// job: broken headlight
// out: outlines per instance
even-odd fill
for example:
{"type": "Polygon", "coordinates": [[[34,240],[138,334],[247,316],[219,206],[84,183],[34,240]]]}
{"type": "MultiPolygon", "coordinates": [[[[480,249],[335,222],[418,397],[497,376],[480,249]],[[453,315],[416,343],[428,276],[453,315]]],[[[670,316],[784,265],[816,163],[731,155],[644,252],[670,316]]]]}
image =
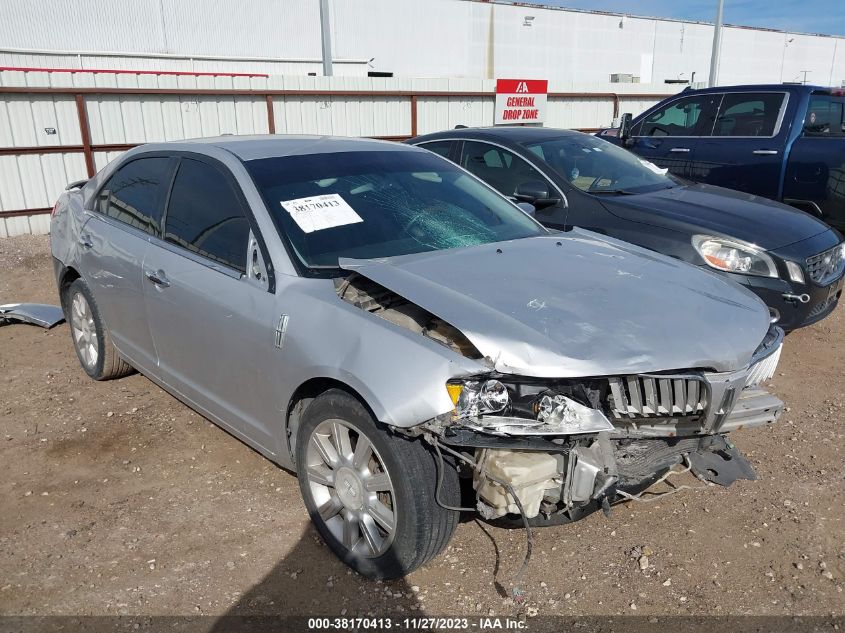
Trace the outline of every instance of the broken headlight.
{"type": "MultiPolygon", "coordinates": [[[[453,418],[481,430],[527,435],[591,433],[612,430],[613,426],[599,409],[588,406],[573,398],[577,389],[557,389],[544,385],[529,384],[522,382],[505,383],[497,379],[472,379],[464,381],[454,381],[447,384],[447,389],[455,406],[453,418]]],[[[583,396],[584,392],[580,390],[582,400],[589,402],[583,396]]]]}
{"type": "Polygon", "coordinates": [[[475,417],[486,414],[503,412],[507,407],[510,401],[510,397],[507,389],[504,384],[497,380],[491,379],[456,383],[448,383],[447,388],[454,404],[456,417],[461,418],[475,417]]]}

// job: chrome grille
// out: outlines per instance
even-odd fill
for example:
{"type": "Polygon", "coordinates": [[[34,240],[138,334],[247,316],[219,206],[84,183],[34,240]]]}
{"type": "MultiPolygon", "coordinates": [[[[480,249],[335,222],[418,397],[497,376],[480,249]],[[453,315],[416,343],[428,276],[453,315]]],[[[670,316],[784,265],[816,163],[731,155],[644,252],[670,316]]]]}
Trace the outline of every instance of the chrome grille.
{"type": "Polygon", "coordinates": [[[809,277],[815,282],[820,285],[825,285],[840,275],[845,267],[845,247],[841,244],[809,258],[806,261],[809,277]]]}
{"type": "Polygon", "coordinates": [[[707,407],[707,385],[703,378],[687,374],[683,375],[635,375],[609,378],[612,414],[614,418],[693,416],[703,414],[707,407]]]}
{"type": "Polygon", "coordinates": [[[780,358],[782,347],[781,343],[773,353],[751,366],[746,381],[746,387],[752,387],[760,384],[770,379],[774,376],[780,358]]]}

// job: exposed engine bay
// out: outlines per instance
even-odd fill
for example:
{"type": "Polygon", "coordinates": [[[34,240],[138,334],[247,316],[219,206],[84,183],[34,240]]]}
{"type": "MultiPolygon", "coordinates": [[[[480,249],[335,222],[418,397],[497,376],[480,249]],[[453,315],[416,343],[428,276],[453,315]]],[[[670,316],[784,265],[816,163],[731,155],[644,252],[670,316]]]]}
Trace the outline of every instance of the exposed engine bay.
{"type": "Polygon", "coordinates": [[[772,326],[745,369],[724,372],[696,368],[664,372],[572,378],[541,378],[496,372],[494,359],[485,357],[462,331],[422,307],[365,276],[354,273],[334,282],[338,296],[359,308],[445,346],[464,357],[476,360],[492,369],[482,374],[455,379],[445,385],[455,409],[413,429],[400,431],[420,435],[440,449],[450,452],[470,470],[476,498],[475,509],[487,520],[515,514],[539,521],[581,514],[586,507],[608,509],[613,502],[639,498],[644,491],[680,465],[705,482],[727,486],[740,478],[755,479],[753,468],[726,436],[732,430],[776,422],[784,404],[759,386],[776,372],[784,331],[772,326]]]}
{"type": "Polygon", "coordinates": [[[757,479],[753,469],[734,445],[723,435],[688,438],[629,440],[612,440],[604,433],[592,438],[580,438],[553,452],[513,449],[479,448],[474,451],[473,487],[477,494],[476,509],[484,519],[495,519],[508,515],[523,515],[529,519],[538,519],[537,524],[565,516],[568,521],[582,516],[585,509],[608,509],[614,503],[627,500],[639,500],[644,491],[670,473],[691,472],[702,481],[728,486],[738,479],[757,479]],[[521,504],[522,510],[504,484],[509,483],[521,504]],[[671,470],[677,465],[686,466],[681,470],[671,470]]]}
{"type": "Polygon", "coordinates": [[[756,479],[753,468],[726,436],[730,430],[774,423],[782,413],[783,403],[759,387],[775,373],[784,334],[774,327],[761,345],[748,368],[737,372],[717,373],[695,370],[632,376],[542,381],[492,374],[449,384],[456,410],[427,425],[425,436],[433,443],[461,453],[472,466],[473,489],[476,493],[476,509],[486,519],[523,514],[527,519],[552,520],[562,514],[571,517],[587,508],[608,510],[615,501],[639,500],[644,491],[680,465],[704,482],[728,486],[738,479],[756,479]]]}

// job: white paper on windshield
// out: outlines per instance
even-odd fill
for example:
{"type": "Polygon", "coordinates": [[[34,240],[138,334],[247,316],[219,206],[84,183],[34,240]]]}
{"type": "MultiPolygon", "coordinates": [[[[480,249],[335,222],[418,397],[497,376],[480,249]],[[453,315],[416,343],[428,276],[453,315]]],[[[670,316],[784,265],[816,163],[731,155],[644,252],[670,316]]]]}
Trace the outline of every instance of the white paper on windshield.
{"type": "Polygon", "coordinates": [[[668,168],[660,168],[653,163],[652,162],[640,159],[641,164],[643,164],[647,168],[653,172],[659,175],[664,175],[668,172],[668,168]]]}
{"type": "Polygon", "coordinates": [[[280,201],[281,206],[288,212],[303,232],[309,233],[364,221],[347,202],[338,194],[325,194],[323,195],[284,201],[280,201]]]}

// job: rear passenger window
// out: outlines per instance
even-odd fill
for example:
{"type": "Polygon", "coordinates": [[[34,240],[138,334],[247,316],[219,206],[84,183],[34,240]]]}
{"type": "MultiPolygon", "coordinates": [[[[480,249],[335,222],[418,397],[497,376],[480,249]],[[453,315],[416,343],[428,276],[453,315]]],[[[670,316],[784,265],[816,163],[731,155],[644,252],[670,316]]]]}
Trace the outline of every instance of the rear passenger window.
{"type": "Polygon", "coordinates": [[[644,136],[695,136],[698,122],[702,112],[708,103],[708,96],[695,96],[677,100],[671,104],[653,113],[643,122],[639,135],[644,136]]]}
{"type": "Polygon", "coordinates": [[[806,135],[817,136],[845,136],[845,97],[826,94],[812,94],[804,124],[804,131],[806,135]]]}
{"type": "Polygon", "coordinates": [[[158,235],[160,231],[161,210],[169,172],[168,165],[170,159],[165,157],[139,158],[128,163],[116,171],[100,191],[97,202],[97,211],[102,214],[151,234],[158,235]]]}
{"type": "Polygon", "coordinates": [[[716,120],[713,131],[713,136],[725,136],[748,137],[760,136],[767,137],[774,135],[780,111],[785,95],[776,93],[730,93],[724,95],[716,120]]]}
{"type": "Polygon", "coordinates": [[[189,159],[181,159],[169,201],[165,223],[165,240],[185,248],[190,251],[239,271],[245,274],[246,256],[250,228],[240,201],[224,175],[216,168],[205,163],[189,159]]]}

